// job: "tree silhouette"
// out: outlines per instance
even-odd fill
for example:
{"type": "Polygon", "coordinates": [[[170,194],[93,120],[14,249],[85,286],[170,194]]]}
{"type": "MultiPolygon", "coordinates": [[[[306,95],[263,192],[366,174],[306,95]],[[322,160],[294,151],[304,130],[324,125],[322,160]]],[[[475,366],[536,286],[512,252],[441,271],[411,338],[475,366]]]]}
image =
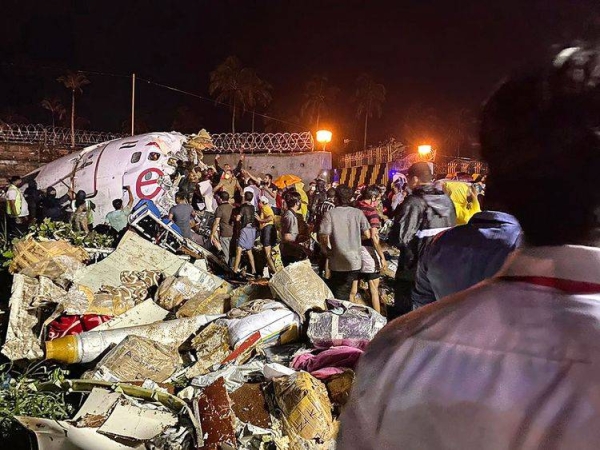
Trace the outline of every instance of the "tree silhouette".
{"type": "Polygon", "coordinates": [[[58,118],[58,120],[62,120],[66,113],[66,109],[60,100],[56,96],[51,98],[44,98],[41,103],[42,107],[50,112],[52,121],[52,127],[55,127],[55,118],[58,118]]]}
{"type": "Polygon", "coordinates": [[[273,88],[271,84],[260,78],[254,69],[244,69],[244,76],[242,82],[242,88],[245,99],[244,103],[246,109],[252,112],[252,132],[255,132],[255,113],[257,107],[267,107],[272,100],[272,96],[271,92],[273,88]]]}
{"type": "Polygon", "coordinates": [[[339,89],[334,86],[329,86],[327,77],[323,76],[315,75],[306,83],[304,95],[305,101],[301,109],[301,116],[306,117],[312,122],[315,121],[315,128],[318,129],[321,117],[338,95],[339,89]]]}
{"type": "Polygon", "coordinates": [[[232,132],[235,133],[235,119],[241,110],[245,110],[246,106],[245,80],[249,77],[248,69],[244,68],[240,60],[235,56],[228,56],[216,69],[210,73],[210,77],[209,94],[215,96],[215,101],[226,103],[231,107],[232,113],[232,132]]]}
{"type": "Polygon", "coordinates": [[[367,141],[368,119],[374,116],[381,117],[382,111],[382,105],[385,101],[386,97],[386,89],[383,84],[375,82],[372,77],[367,74],[362,74],[357,78],[356,85],[355,100],[357,104],[356,114],[358,118],[364,117],[364,136],[363,149],[366,149],[367,141]]]}
{"type": "Polygon", "coordinates": [[[75,146],[75,96],[76,92],[82,93],[82,87],[90,83],[90,82],[83,73],[69,71],[64,75],[59,77],[57,81],[63,84],[67,89],[71,90],[72,97],[71,114],[71,147],[74,148],[75,146]]]}

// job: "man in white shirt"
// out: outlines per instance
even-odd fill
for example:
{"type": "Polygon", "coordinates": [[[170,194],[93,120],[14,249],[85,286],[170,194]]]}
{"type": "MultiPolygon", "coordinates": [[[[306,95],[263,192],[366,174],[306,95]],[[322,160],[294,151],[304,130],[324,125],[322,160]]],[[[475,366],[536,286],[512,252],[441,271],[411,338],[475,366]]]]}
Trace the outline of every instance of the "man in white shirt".
{"type": "Polygon", "coordinates": [[[487,103],[481,121],[481,152],[490,167],[489,191],[495,193],[522,225],[527,245],[513,254],[496,277],[406,315],[391,323],[373,340],[359,363],[357,381],[342,417],[338,449],[569,449],[596,449],[600,440],[600,308],[600,252],[598,239],[600,228],[600,194],[595,187],[600,166],[600,47],[582,47],[563,50],[548,68],[535,73],[523,75],[504,84],[487,103]],[[558,217],[559,210],[568,210],[568,216],[558,217]]]}

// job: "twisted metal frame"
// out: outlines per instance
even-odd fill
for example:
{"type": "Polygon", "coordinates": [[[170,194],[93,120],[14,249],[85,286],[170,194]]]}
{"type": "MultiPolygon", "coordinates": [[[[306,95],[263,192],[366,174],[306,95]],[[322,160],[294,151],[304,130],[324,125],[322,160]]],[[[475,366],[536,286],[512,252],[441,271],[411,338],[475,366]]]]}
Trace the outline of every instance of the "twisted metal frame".
{"type": "MultiPolygon", "coordinates": [[[[296,133],[220,133],[212,135],[214,148],[206,152],[235,152],[266,153],[277,152],[282,153],[305,152],[314,151],[314,141],[311,132],[296,133]]],[[[42,144],[46,146],[71,146],[71,130],[68,128],[45,126],[41,124],[8,124],[0,123],[0,142],[11,143],[42,144]]],[[[75,147],[80,148],[128,136],[123,134],[82,130],[75,130],[75,147]]]]}

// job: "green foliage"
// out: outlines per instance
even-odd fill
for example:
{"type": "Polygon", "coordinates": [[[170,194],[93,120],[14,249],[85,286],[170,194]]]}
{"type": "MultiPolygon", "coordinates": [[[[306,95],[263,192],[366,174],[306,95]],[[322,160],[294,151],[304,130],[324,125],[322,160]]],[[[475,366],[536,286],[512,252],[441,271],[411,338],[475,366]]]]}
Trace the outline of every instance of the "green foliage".
{"type": "Polygon", "coordinates": [[[75,231],[70,223],[52,221],[46,218],[42,223],[32,226],[29,231],[27,237],[33,237],[38,240],[42,241],[47,240],[65,240],[76,246],[80,246],[90,248],[114,248],[114,237],[102,234],[92,231],[89,233],[75,231]]]}
{"type": "Polygon", "coordinates": [[[47,367],[39,363],[28,367],[23,373],[19,373],[8,364],[0,365],[0,440],[8,439],[13,431],[16,424],[15,416],[28,416],[58,420],[70,419],[74,412],[74,407],[65,400],[66,392],[38,392],[38,387],[41,383],[50,382],[60,386],[69,372],[56,367],[47,367]]]}

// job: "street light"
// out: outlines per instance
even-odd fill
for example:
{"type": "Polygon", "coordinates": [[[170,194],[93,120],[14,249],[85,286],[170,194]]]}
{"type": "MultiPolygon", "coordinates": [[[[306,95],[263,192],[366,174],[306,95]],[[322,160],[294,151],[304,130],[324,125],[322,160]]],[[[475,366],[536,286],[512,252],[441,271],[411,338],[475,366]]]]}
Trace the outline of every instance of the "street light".
{"type": "Polygon", "coordinates": [[[432,150],[432,146],[430,145],[419,145],[417,149],[418,151],[419,156],[424,157],[428,156],[431,154],[432,150]]]}
{"type": "Polygon", "coordinates": [[[325,150],[327,143],[331,142],[332,138],[332,132],[328,130],[318,130],[316,134],[316,141],[323,144],[323,151],[326,151],[325,150]]]}

